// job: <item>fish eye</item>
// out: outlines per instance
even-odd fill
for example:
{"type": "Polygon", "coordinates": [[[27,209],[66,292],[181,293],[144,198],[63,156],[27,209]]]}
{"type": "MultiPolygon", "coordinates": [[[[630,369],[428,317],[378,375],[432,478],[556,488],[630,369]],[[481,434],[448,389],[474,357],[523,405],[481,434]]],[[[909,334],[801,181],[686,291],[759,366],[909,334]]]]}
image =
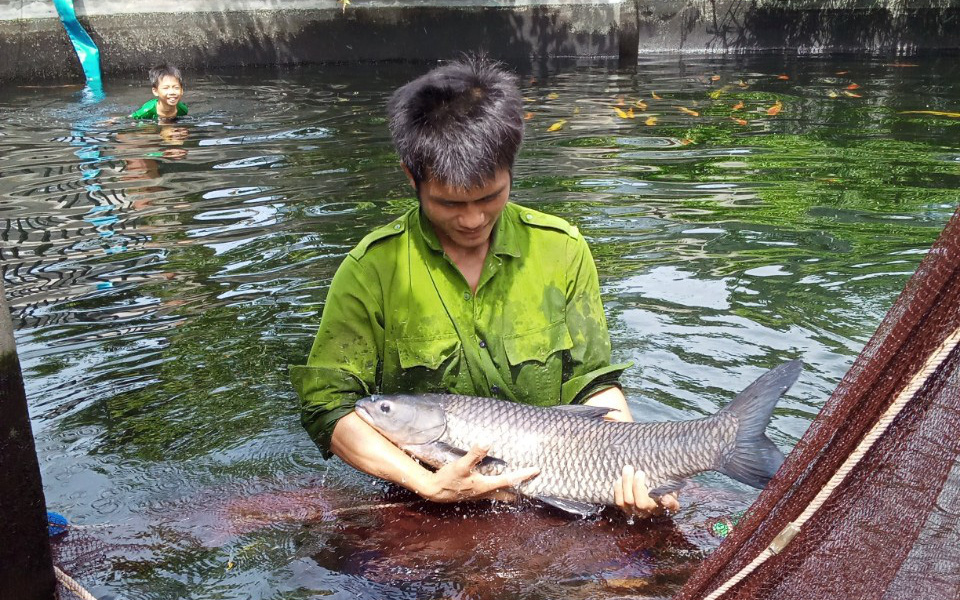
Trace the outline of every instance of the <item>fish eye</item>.
{"type": "Polygon", "coordinates": [[[391,409],[389,403],[384,402],[380,404],[380,410],[384,413],[389,413],[391,409]]]}

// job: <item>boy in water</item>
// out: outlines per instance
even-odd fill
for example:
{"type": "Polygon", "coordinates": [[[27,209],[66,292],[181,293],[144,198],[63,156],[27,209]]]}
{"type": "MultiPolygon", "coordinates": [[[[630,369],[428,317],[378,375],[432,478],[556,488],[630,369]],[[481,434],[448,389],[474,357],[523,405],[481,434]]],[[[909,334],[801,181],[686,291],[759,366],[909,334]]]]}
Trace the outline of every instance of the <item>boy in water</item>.
{"type": "Polygon", "coordinates": [[[187,106],[180,101],[183,95],[183,82],[180,70],[168,63],[150,68],[149,74],[154,98],[144,103],[142,107],[131,114],[131,118],[139,120],[153,120],[170,121],[187,114],[188,110],[187,106]]]}

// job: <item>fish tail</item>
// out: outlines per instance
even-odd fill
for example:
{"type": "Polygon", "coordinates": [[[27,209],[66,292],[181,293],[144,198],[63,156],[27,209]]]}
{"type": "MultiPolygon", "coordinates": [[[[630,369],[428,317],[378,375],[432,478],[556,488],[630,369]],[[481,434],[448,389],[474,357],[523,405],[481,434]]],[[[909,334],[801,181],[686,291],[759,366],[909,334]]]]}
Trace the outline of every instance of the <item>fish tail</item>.
{"type": "Polygon", "coordinates": [[[793,360],[768,371],[740,393],[732,402],[717,414],[735,415],[739,425],[733,449],[728,455],[724,464],[717,467],[716,470],[748,485],[758,488],[764,488],[786,458],[765,433],[777,401],[796,381],[804,364],[799,360],[793,360]]]}

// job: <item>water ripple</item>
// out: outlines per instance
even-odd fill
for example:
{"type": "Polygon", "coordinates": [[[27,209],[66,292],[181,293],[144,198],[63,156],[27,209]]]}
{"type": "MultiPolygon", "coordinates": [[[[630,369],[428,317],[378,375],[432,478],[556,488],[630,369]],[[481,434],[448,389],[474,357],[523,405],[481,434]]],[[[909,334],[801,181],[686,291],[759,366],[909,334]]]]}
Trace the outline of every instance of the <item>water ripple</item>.
{"type": "MultiPolygon", "coordinates": [[[[376,597],[615,598],[634,593],[669,597],[716,541],[703,524],[749,505],[753,493],[719,476],[698,477],[683,493],[683,511],[670,526],[571,521],[541,509],[434,507],[394,495],[338,461],[324,461],[301,428],[287,370],[308,354],[331,279],[345,253],[367,233],[417,203],[391,148],[384,106],[391,89],[426,70],[423,64],[393,64],[312,69],[220,71],[189,82],[190,117],[171,127],[132,123],[121,117],[143,101],[143,82],[115,86],[104,104],[83,104],[76,89],[0,88],[0,265],[17,328],[17,338],[50,504],[93,526],[121,558],[88,569],[102,597],[307,597],[329,593],[376,597]]],[[[615,360],[634,361],[621,380],[638,420],[693,418],[714,412],[764,370],[792,357],[805,360],[805,373],[776,410],[770,436],[785,450],[795,443],[882,317],[956,205],[958,151],[954,127],[900,113],[916,109],[916,89],[931,106],[960,103],[956,62],[924,59],[922,69],[893,70],[867,58],[856,65],[862,99],[829,96],[849,83],[829,59],[770,57],[644,57],[635,71],[606,64],[568,64],[522,75],[526,138],[514,170],[513,200],[570,219],[590,242],[602,286],[615,360]]]]}

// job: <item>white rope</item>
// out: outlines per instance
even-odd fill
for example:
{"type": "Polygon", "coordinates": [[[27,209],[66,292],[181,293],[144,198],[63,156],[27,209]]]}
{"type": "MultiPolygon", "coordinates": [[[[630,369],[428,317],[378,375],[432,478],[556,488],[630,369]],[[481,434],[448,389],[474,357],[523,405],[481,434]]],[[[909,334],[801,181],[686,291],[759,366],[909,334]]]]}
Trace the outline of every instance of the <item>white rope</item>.
{"type": "Polygon", "coordinates": [[[758,568],[764,562],[784,549],[799,532],[801,528],[822,506],[833,492],[856,466],[875,443],[887,430],[896,417],[946,359],[960,341],[960,329],[956,329],[928,359],[864,438],[860,442],[855,450],[839,468],[796,520],[787,525],[766,548],[748,565],[709,595],[703,600],[716,600],[758,568]]]}
{"type": "Polygon", "coordinates": [[[60,584],[79,597],[83,600],[97,600],[94,596],[68,575],[56,566],[54,566],[55,575],[60,584]]]}
{"type": "Polygon", "coordinates": [[[332,509],[327,513],[335,517],[348,516],[357,513],[366,513],[372,510],[413,506],[418,501],[399,501],[401,502],[381,503],[360,505],[349,507],[344,507],[336,509],[332,509]]]}

